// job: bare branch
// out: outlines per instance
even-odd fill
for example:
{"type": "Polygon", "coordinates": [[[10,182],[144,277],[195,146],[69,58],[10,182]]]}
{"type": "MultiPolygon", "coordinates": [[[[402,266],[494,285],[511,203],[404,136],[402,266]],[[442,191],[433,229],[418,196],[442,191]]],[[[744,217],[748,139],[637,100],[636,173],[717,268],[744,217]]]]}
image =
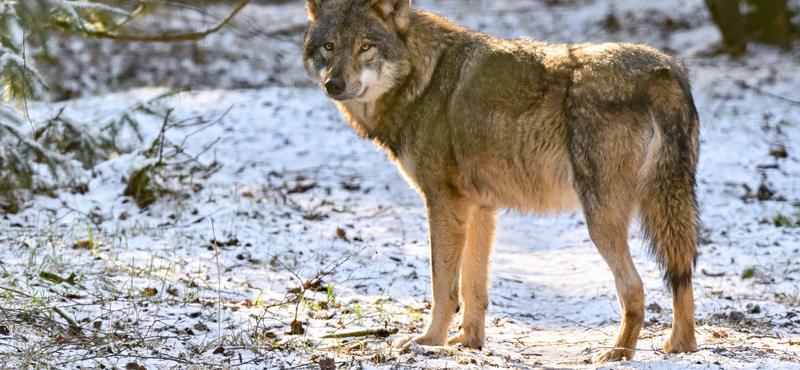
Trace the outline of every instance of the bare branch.
{"type": "Polygon", "coordinates": [[[200,32],[177,34],[168,33],[160,35],[150,35],[140,36],[124,35],[112,32],[92,31],[84,30],[83,32],[87,36],[103,39],[110,39],[122,41],[155,42],[166,42],[193,41],[202,39],[220,30],[227,24],[246,6],[255,0],[241,0],[230,14],[216,26],[210,29],[200,32]]]}
{"type": "Polygon", "coordinates": [[[753,91],[758,95],[768,97],[792,105],[796,106],[800,106],[800,101],[793,100],[785,98],[781,96],[767,92],[758,87],[749,84],[742,80],[735,80],[734,83],[741,88],[753,91]]]}
{"type": "Polygon", "coordinates": [[[381,338],[385,338],[398,332],[397,328],[390,329],[382,328],[374,328],[372,329],[361,330],[359,331],[347,332],[336,334],[331,334],[323,336],[322,338],[350,338],[354,337],[375,336],[381,338]]]}

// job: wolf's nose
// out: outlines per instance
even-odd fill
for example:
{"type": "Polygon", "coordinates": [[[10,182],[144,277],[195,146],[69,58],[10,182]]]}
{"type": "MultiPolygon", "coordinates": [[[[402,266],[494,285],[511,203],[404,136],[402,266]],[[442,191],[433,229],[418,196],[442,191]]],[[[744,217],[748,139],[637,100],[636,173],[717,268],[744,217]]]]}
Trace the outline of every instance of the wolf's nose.
{"type": "Polygon", "coordinates": [[[337,96],[342,93],[345,89],[345,82],[340,78],[331,78],[326,81],[324,86],[326,91],[328,95],[333,96],[337,96]]]}

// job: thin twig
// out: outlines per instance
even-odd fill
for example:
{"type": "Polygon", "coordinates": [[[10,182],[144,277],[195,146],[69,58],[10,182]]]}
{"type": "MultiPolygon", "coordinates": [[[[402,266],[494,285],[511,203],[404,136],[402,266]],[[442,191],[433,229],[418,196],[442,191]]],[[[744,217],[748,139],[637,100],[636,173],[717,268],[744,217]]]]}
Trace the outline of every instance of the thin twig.
{"type": "Polygon", "coordinates": [[[765,91],[758,87],[750,85],[742,80],[734,80],[734,83],[743,89],[747,89],[752,91],[759,95],[765,96],[788,104],[796,106],[800,106],[800,101],[791,100],[765,91]]]}
{"type": "MultiPolygon", "coordinates": [[[[299,275],[299,271],[295,271],[290,268],[279,259],[277,255],[268,255],[277,263],[296,278],[300,284],[300,291],[295,298],[284,300],[288,304],[294,303],[295,309],[293,321],[297,321],[299,314],[299,304],[303,301],[305,293],[310,289],[311,285],[310,283],[320,279],[333,273],[336,269],[369,246],[364,246],[356,252],[346,256],[342,256],[332,261],[324,268],[318,271],[316,275],[307,280],[302,279],[299,275]]],[[[265,309],[261,317],[262,319],[266,313],[265,309]]],[[[212,222],[212,230],[213,228],[213,220],[212,222]]]]}
{"type": "Polygon", "coordinates": [[[166,284],[167,277],[169,272],[171,268],[171,263],[170,263],[164,275],[164,279],[162,283],[162,288],[160,292],[158,300],[156,306],[156,310],[154,316],[153,324],[149,327],[147,332],[146,333],[145,337],[149,337],[149,335],[155,324],[158,318],[158,315],[162,299],[166,284]]]}
{"type": "Polygon", "coordinates": [[[133,19],[137,17],[142,13],[145,8],[144,2],[142,2],[131,12],[122,19],[114,24],[108,31],[112,32],[120,28],[133,19]]]}
{"type": "Polygon", "coordinates": [[[583,324],[576,321],[560,315],[554,315],[553,317],[565,320],[573,324],[581,327],[588,330],[592,330],[597,331],[603,334],[608,336],[612,336],[611,334],[597,328],[588,326],[583,324]]]}
{"type": "Polygon", "coordinates": [[[22,83],[21,87],[22,89],[22,95],[25,112],[25,116],[30,124],[31,130],[31,134],[34,139],[33,141],[36,147],[36,150],[39,151],[38,141],[35,138],[35,128],[29,113],[27,98],[25,93],[27,73],[28,69],[27,65],[26,46],[26,41],[25,32],[23,30],[22,54],[23,64],[22,79],[21,77],[22,83]]]}
{"type": "MultiPolygon", "coordinates": [[[[232,110],[233,106],[230,106],[225,112],[221,114],[218,118],[204,126],[186,135],[183,140],[179,147],[183,147],[187,139],[192,136],[222,121],[223,118],[232,110]]],[[[180,123],[179,121],[175,124],[180,123]]],[[[206,121],[204,122],[208,122],[210,121],[206,121]]]]}
{"type": "Polygon", "coordinates": [[[0,290],[1,289],[16,293],[30,298],[32,296],[28,294],[15,289],[10,288],[2,286],[0,286],[0,290]]]}
{"type": "Polygon", "coordinates": [[[75,321],[67,315],[60,309],[57,307],[52,307],[52,310],[67,321],[69,325],[71,330],[72,330],[76,333],[80,333],[81,329],[75,321]]]}
{"type": "Polygon", "coordinates": [[[218,248],[216,234],[215,235],[214,219],[210,218],[212,229],[212,233],[214,245],[216,262],[218,275],[218,332],[220,343],[220,345],[222,340],[221,321],[221,310],[222,306],[221,291],[221,276],[219,258],[219,250],[218,248]]]}
{"type": "Polygon", "coordinates": [[[0,92],[0,98],[1,98],[9,91],[15,86],[23,81],[24,78],[22,77],[18,79],[10,84],[9,83],[1,94],[0,92]]]}
{"type": "Polygon", "coordinates": [[[159,150],[159,159],[157,163],[159,164],[159,165],[163,163],[162,158],[163,160],[163,153],[165,137],[165,133],[168,122],[169,124],[169,119],[170,115],[173,110],[174,109],[168,109],[164,119],[160,133],[161,144],[159,150]]]}

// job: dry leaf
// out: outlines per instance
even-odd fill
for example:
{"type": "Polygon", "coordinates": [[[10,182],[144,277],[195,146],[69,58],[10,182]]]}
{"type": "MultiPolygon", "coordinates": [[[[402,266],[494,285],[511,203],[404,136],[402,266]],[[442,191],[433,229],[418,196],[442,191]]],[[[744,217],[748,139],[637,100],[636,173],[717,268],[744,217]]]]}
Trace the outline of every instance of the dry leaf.
{"type": "Polygon", "coordinates": [[[713,338],[721,339],[723,338],[727,338],[728,336],[728,335],[724,330],[718,331],[712,330],[711,333],[713,338]]]}
{"type": "Polygon", "coordinates": [[[318,365],[320,366],[320,370],[336,370],[336,366],[334,360],[331,358],[324,357],[326,358],[322,358],[318,359],[318,365]]]}
{"type": "Polygon", "coordinates": [[[303,334],[306,332],[305,331],[301,322],[296,320],[294,320],[290,325],[290,330],[289,334],[293,334],[295,335],[299,334],[303,334]]]}

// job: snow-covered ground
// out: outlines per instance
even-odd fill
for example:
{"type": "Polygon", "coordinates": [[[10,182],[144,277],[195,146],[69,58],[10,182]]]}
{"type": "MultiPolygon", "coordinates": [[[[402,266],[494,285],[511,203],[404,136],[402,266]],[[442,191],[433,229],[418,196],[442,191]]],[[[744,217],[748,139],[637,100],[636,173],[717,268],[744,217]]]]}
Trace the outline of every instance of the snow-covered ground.
{"type": "MultiPolygon", "coordinates": [[[[279,87],[246,91],[217,90],[183,93],[164,101],[175,121],[196,117],[219,122],[197,132],[198,126],[166,130],[166,140],[186,143],[186,151],[210,169],[167,183],[168,193],[144,210],[122,195],[133,170],[148,162],[138,150],[109,159],[86,173],[87,193],[64,190],[30,199],[20,213],[6,215],[0,222],[0,357],[0,368],[16,368],[38,361],[53,368],[240,368],[245,369],[316,368],[318,359],[328,357],[344,368],[594,368],[586,361],[599,350],[612,344],[620,319],[612,275],[593,246],[580,212],[553,217],[502,214],[492,261],[492,289],[485,350],[420,347],[403,355],[390,348],[392,341],[423,328],[430,309],[430,275],[424,206],[382,153],[369,142],[359,140],[319,89],[279,87]],[[345,337],[349,332],[399,329],[385,338],[369,336],[345,337]]],[[[639,233],[632,227],[630,240],[634,259],[645,284],[647,313],[635,360],[605,365],[615,369],[800,369],[800,112],[800,105],[771,98],[753,88],[800,102],[800,67],[797,56],[762,47],[742,61],[692,56],[720,40],[699,0],[641,3],[632,1],[586,2],[471,2],[469,8],[452,1],[419,1],[419,7],[447,15],[469,26],[508,37],[530,36],[555,42],[610,41],[644,42],[676,53],[689,68],[702,125],[698,190],[703,228],[695,285],[698,352],[666,356],[661,349],[671,322],[671,301],[655,263],[644,254],[639,233]],[[609,14],[615,14],[621,29],[604,27],[609,14]],[[667,14],[682,25],[664,31],[667,14]]],[[[59,111],[79,122],[92,122],[164,92],[156,89],[142,89],[50,105],[32,104],[34,123],[59,111]]],[[[139,120],[147,146],[159,136],[163,121],[143,114],[139,120]]]]}

